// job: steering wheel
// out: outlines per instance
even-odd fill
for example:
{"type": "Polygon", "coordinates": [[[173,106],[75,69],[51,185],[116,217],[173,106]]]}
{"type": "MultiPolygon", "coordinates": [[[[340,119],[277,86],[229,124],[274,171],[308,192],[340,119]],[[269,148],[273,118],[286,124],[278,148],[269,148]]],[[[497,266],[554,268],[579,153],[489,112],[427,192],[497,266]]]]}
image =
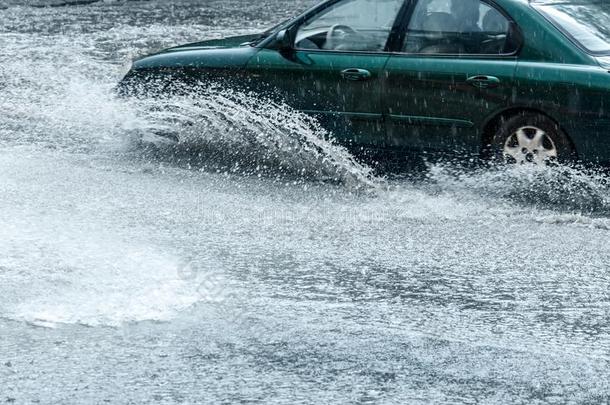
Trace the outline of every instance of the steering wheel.
{"type": "Polygon", "coordinates": [[[337,49],[341,44],[336,40],[345,38],[346,35],[353,34],[359,34],[356,30],[346,25],[339,24],[335,24],[328,30],[326,38],[325,49],[331,49],[329,50],[337,49]],[[340,37],[337,33],[342,33],[340,37]]]}

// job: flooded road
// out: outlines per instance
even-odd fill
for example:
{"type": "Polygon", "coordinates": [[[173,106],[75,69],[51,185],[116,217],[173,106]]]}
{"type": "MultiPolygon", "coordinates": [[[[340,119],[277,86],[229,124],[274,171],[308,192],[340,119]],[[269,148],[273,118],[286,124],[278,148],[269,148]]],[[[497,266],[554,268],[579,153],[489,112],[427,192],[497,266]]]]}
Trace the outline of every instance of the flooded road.
{"type": "Polygon", "coordinates": [[[311,119],[284,108],[222,90],[204,99],[178,98],[159,104],[116,100],[112,91],[132,58],[173,45],[210,38],[257,32],[287,18],[313,2],[247,1],[112,1],[60,6],[69,1],[0,1],[0,268],[0,403],[360,403],[364,404],[491,403],[604,403],[610,401],[610,188],[607,175],[574,169],[494,168],[464,169],[452,164],[429,164],[423,174],[387,177],[356,161],[346,150],[323,139],[326,135],[311,119]],[[150,150],[138,141],[169,125],[187,140],[185,148],[150,150]]]}

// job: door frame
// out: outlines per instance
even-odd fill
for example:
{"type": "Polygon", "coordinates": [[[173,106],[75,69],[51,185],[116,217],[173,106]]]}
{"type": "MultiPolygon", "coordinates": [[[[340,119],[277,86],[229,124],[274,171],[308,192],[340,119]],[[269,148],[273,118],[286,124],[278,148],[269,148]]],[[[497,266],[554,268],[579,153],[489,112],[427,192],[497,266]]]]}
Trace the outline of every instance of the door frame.
{"type": "MultiPolygon", "coordinates": [[[[289,51],[280,51],[276,35],[272,34],[268,40],[262,42],[258,47],[267,52],[277,52],[279,57],[306,68],[308,58],[302,56],[313,55],[325,58],[350,58],[366,57],[385,59],[373,73],[378,87],[377,93],[378,99],[375,103],[376,111],[336,111],[300,110],[310,115],[321,117],[335,117],[339,120],[346,119],[362,125],[366,122],[379,127],[385,137],[387,126],[385,120],[387,113],[382,97],[385,86],[385,81],[383,75],[387,64],[393,52],[393,46],[404,22],[404,17],[412,5],[413,0],[404,0],[396,14],[387,40],[383,49],[378,51],[364,51],[309,49],[303,49],[295,48],[289,51]]],[[[323,12],[329,8],[346,0],[329,0],[307,11],[300,16],[283,25],[278,29],[292,31],[290,36],[295,37],[294,32],[310,19],[323,12]]],[[[361,66],[348,66],[348,68],[358,68],[361,66]]],[[[337,80],[342,80],[338,75],[337,80]]]]}
{"type": "MultiPolygon", "coordinates": [[[[400,16],[402,19],[395,24],[393,42],[388,44],[391,53],[390,58],[386,64],[386,73],[392,61],[397,58],[410,60],[427,59],[438,60],[441,64],[443,60],[452,61],[511,61],[515,63],[515,69],[518,62],[520,53],[524,46],[523,32],[513,17],[500,5],[494,0],[479,0],[498,11],[508,20],[511,32],[517,42],[516,50],[509,54],[426,54],[403,51],[403,46],[407,40],[408,28],[416,8],[421,0],[406,0],[400,16]]],[[[483,127],[490,117],[487,117],[482,127],[466,119],[454,117],[440,117],[432,113],[415,115],[390,114],[390,104],[386,103],[383,107],[388,139],[392,136],[391,126],[397,123],[403,123],[409,125],[443,127],[478,131],[482,131],[483,127]]],[[[387,73],[384,78],[382,92],[388,94],[389,83],[387,73]]]]}

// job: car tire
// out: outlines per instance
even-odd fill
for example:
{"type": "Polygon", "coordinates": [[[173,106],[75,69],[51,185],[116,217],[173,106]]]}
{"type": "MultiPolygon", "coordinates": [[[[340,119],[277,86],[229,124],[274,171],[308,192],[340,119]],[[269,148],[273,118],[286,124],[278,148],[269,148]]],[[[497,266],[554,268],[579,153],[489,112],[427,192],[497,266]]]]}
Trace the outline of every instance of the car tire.
{"type": "Polygon", "coordinates": [[[565,163],[573,160],[574,152],[571,142],[556,122],[541,114],[526,112],[501,120],[492,142],[492,156],[496,161],[511,164],[550,164],[565,163]]]}

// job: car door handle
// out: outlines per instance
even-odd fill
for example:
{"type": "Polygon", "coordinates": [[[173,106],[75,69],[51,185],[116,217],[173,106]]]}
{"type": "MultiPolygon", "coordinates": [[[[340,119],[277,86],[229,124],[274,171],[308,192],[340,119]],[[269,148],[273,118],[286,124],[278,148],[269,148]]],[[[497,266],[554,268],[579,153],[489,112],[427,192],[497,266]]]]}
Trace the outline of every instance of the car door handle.
{"type": "Polygon", "coordinates": [[[353,68],[342,70],[341,75],[343,79],[353,81],[361,81],[371,79],[372,75],[370,71],[363,69],[353,68]]]}
{"type": "Polygon", "coordinates": [[[469,77],[467,80],[468,83],[475,87],[482,89],[495,88],[499,86],[501,81],[497,77],[484,75],[476,75],[478,76],[469,77]]]}

